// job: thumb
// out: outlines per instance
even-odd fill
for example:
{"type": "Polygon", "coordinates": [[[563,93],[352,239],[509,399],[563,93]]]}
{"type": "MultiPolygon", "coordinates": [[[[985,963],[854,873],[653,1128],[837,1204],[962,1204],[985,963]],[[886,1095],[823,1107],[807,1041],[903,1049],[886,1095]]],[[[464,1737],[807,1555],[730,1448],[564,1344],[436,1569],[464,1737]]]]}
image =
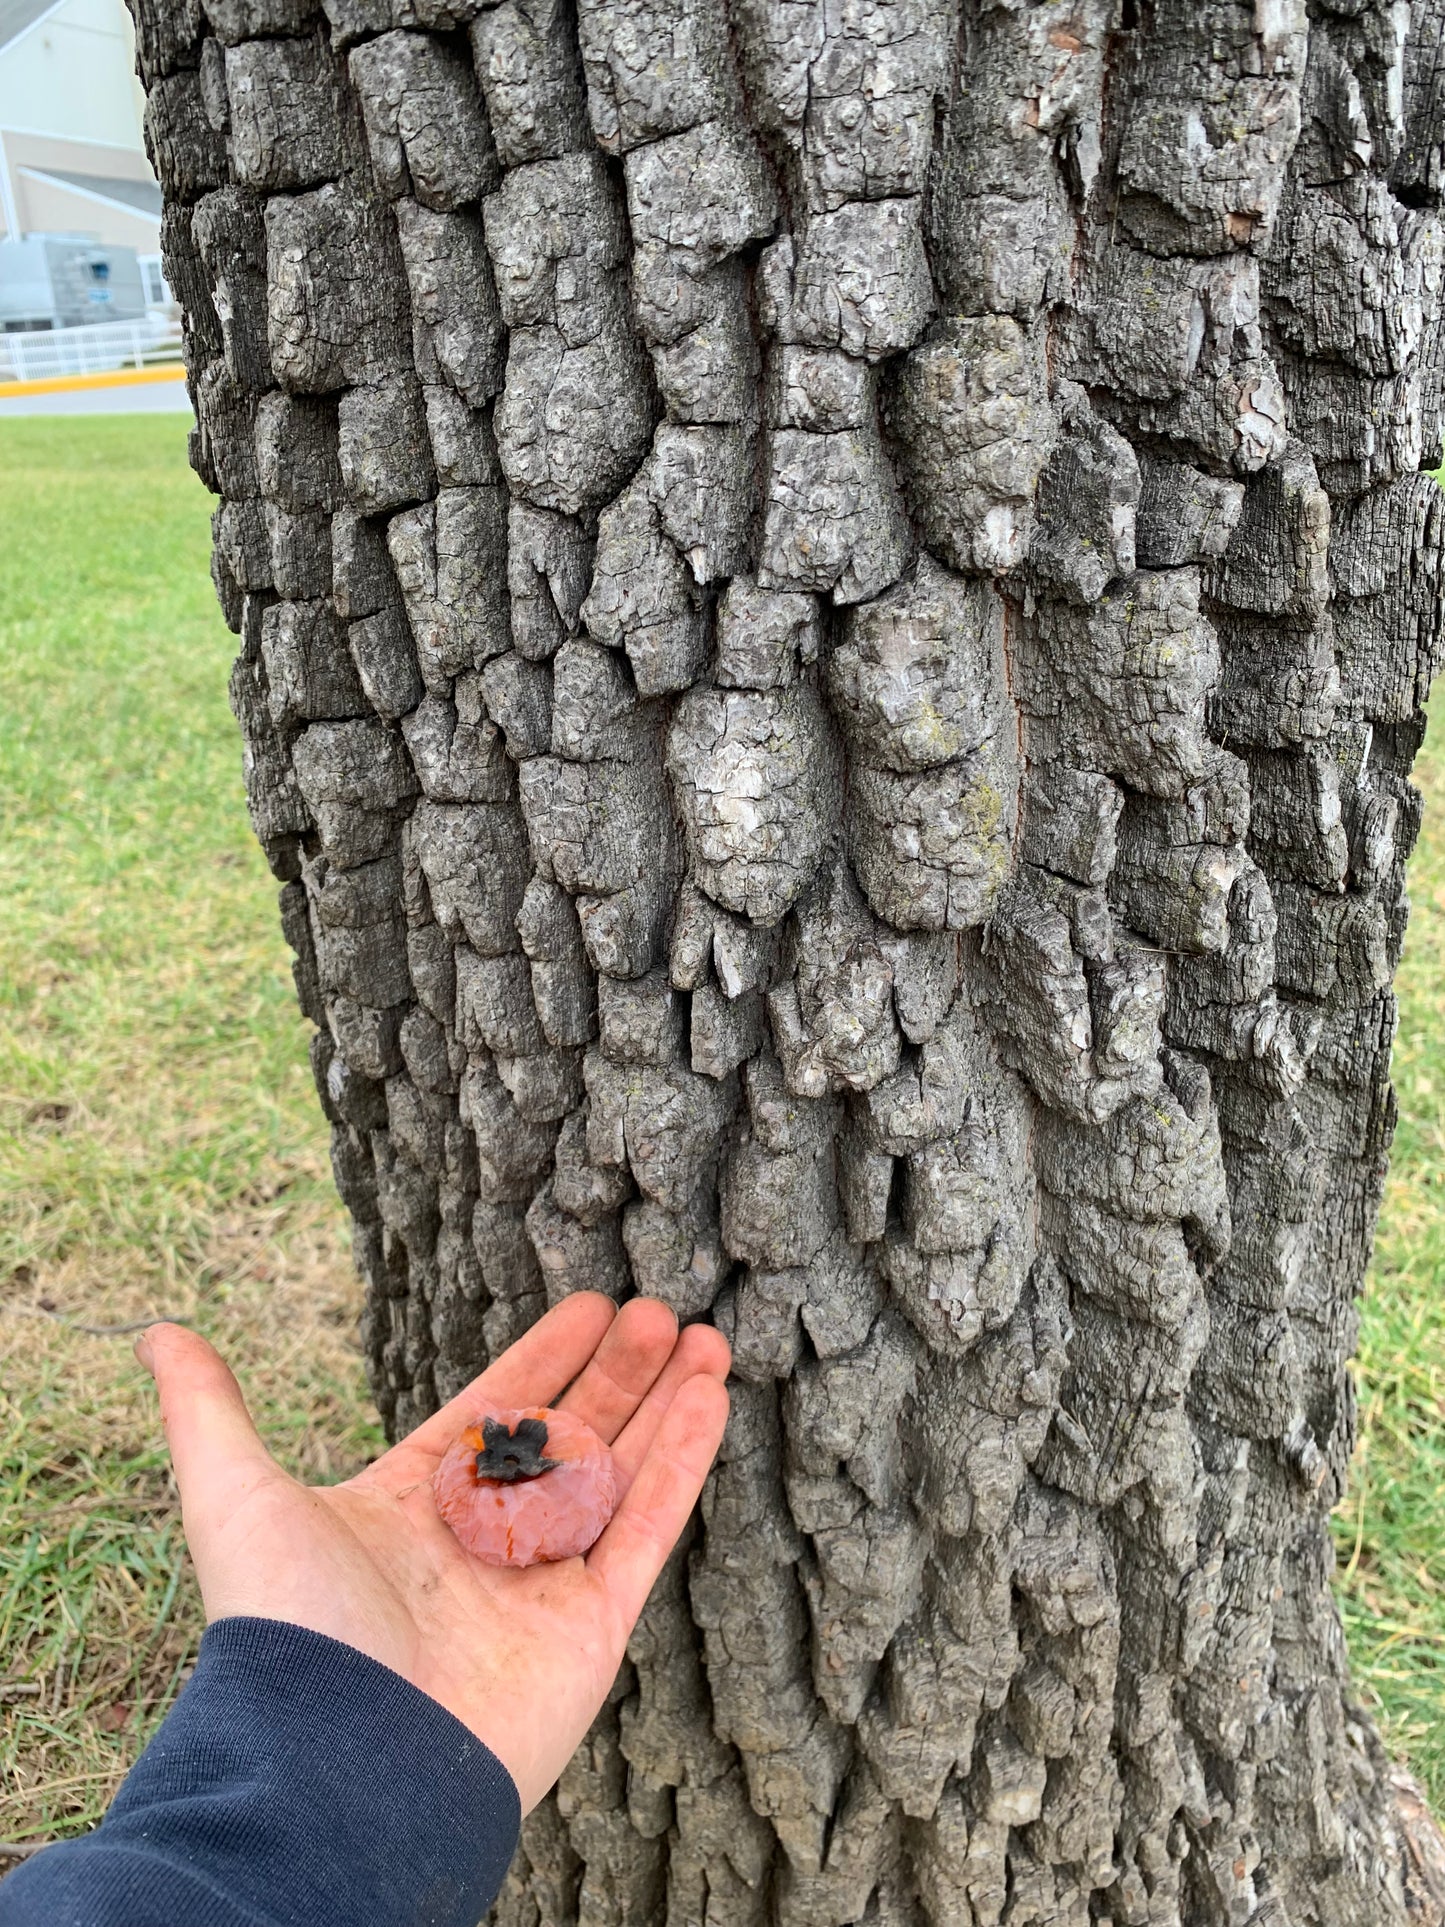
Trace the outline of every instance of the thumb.
{"type": "Polygon", "coordinates": [[[273,1462],[253,1425],[235,1376],[210,1344],[200,1334],[174,1324],[162,1323],[147,1328],[136,1342],[136,1356],[156,1380],[162,1419],[183,1503],[189,1508],[204,1505],[223,1480],[229,1485],[237,1472],[260,1474],[273,1470],[273,1462]]]}

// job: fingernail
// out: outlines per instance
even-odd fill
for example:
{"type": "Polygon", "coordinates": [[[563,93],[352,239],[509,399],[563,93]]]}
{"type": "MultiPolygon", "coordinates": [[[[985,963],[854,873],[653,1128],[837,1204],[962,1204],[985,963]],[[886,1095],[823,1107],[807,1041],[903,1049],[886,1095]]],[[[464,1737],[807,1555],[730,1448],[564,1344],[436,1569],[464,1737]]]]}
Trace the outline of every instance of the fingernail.
{"type": "Polygon", "coordinates": [[[149,1330],[140,1332],[135,1342],[134,1352],[137,1359],[148,1373],[154,1378],[154,1363],[150,1341],[149,1330]]]}

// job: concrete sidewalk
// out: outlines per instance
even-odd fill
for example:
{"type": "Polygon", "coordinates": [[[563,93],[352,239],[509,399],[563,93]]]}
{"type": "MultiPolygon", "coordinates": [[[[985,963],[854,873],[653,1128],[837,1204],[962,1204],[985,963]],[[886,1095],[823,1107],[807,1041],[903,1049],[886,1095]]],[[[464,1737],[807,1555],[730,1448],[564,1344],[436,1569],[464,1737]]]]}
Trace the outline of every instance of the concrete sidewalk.
{"type": "Polygon", "coordinates": [[[0,420],[20,416],[191,412],[182,367],[178,365],[139,369],[124,369],[102,374],[67,376],[27,382],[0,382],[0,420]]]}

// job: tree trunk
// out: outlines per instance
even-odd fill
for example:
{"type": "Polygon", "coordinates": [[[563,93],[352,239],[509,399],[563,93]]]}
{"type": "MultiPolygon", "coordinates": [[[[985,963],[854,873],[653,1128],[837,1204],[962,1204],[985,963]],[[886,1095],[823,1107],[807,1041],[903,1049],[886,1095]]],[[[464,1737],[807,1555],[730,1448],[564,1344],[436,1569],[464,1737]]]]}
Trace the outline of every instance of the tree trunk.
{"type": "Polygon", "coordinates": [[[241,648],[233,676],[256,828],[273,866],[368,1301],[364,1332],[378,1405],[401,1434],[568,1291],[652,1292],[733,1339],[735,1413],[696,1528],[649,1607],[608,1707],[553,1798],[529,1818],[498,1921],[717,1927],[1189,1922],[1351,1927],[1404,1920],[1410,1861],[1379,1741],[1350,1697],[1326,1531],[1355,1437],[1348,1365],[1394,1112],[1387,1070],[1418,797],[1407,781],[1441,626],[1440,406],[1445,7],[1432,1],[1255,0],[579,0],[230,0],[135,0],[170,279],[187,312],[196,469],[217,494],[215,582],[241,648]]]}

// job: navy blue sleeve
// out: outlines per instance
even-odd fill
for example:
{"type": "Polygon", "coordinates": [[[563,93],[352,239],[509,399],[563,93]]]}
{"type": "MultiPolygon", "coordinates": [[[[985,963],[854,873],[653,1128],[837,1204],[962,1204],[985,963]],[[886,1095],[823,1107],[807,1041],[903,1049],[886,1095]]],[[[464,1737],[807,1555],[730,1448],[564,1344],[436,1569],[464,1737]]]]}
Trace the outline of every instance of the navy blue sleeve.
{"type": "Polygon", "coordinates": [[[517,1841],[521,1810],[515,1784],[495,1756],[444,1708],[387,1668],[342,1643],[282,1622],[240,1617],[217,1621],[204,1634],[194,1675],[126,1780],[96,1832],[38,1853],[0,1883],[0,1927],[475,1927],[500,1886],[517,1841]]]}

